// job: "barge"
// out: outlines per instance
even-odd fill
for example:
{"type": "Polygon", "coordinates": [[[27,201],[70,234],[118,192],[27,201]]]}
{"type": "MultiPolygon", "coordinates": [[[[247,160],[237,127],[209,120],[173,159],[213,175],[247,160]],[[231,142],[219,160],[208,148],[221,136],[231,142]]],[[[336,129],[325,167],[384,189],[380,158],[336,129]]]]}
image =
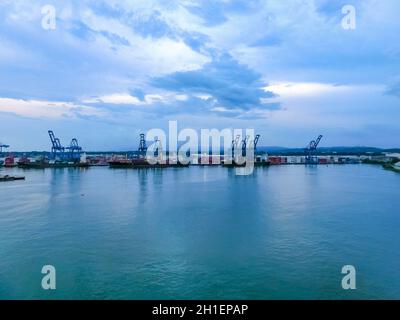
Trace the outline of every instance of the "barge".
{"type": "Polygon", "coordinates": [[[173,163],[168,160],[167,160],[163,163],[159,163],[153,164],[144,158],[133,158],[131,159],[125,158],[121,159],[114,159],[108,162],[110,168],[134,168],[132,169],[139,168],[158,168],[179,167],[187,167],[190,165],[188,164],[183,164],[179,162],[175,162],[173,163]]]}
{"type": "Polygon", "coordinates": [[[17,180],[25,180],[25,177],[22,176],[18,176],[0,175],[0,182],[14,181],[17,180]]]}
{"type": "Polygon", "coordinates": [[[84,168],[89,167],[89,163],[85,162],[69,161],[53,160],[49,160],[43,157],[32,161],[31,159],[24,157],[17,162],[17,164],[19,168],[28,169],[34,169],[57,168],[84,168]]]}

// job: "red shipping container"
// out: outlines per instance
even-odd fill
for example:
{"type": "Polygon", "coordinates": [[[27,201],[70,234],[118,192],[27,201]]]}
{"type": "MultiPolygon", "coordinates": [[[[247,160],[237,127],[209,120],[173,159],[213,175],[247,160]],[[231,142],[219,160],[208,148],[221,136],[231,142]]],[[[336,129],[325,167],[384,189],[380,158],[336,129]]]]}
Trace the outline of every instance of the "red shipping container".
{"type": "Polygon", "coordinates": [[[271,163],[269,164],[276,165],[280,165],[281,163],[281,157],[275,156],[270,156],[269,155],[268,160],[271,163]]]}

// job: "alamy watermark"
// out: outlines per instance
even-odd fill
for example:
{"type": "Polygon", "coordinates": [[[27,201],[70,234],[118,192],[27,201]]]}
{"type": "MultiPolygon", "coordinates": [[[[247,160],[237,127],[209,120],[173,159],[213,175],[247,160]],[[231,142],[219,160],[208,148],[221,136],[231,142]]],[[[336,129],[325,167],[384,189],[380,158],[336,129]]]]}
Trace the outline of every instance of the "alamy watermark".
{"type": "Polygon", "coordinates": [[[54,266],[50,265],[44,265],[42,268],[41,273],[45,275],[42,279],[41,285],[43,290],[55,290],[56,288],[56,270],[54,266]]]}
{"type": "Polygon", "coordinates": [[[220,164],[222,160],[224,165],[229,165],[236,166],[236,175],[249,175],[253,173],[255,158],[255,138],[254,129],[200,129],[200,137],[197,130],[189,128],[182,129],[178,133],[178,125],[177,121],[169,121],[168,130],[167,134],[165,130],[156,128],[147,131],[146,136],[146,141],[152,141],[151,145],[147,148],[146,159],[150,164],[190,164],[194,156],[200,156],[200,164],[220,164]],[[165,151],[167,145],[168,152],[165,151]]]}
{"type": "Polygon", "coordinates": [[[342,13],[344,16],[342,19],[341,24],[342,28],[346,30],[352,30],[356,29],[356,8],[352,5],[346,5],[342,7],[342,13]]]}
{"type": "Polygon", "coordinates": [[[56,28],[56,9],[53,5],[47,4],[48,5],[44,5],[41,9],[41,12],[43,16],[41,21],[41,25],[44,30],[55,30],[56,28]]]}
{"type": "Polygon", "coordinates": [[[355,290],[356,288],[356,270],[354,266],[352,265],[346,265],[342,267],[341,273],[346,275],[342,278],[341,286],[342,284],[342,289],[347,290],[355,290]]]}
{"type": "MultiPolygon", "coordinates": [[[[356,290],[356,268],[352,265],[346,265],[342,267],[341,272],[344,276],[341,282],[341,286],[343,290],[356,290]]],[[[56,290],[56,270],[54,266],[50,265],[44,265],[42,268],[41,273],[45,275],[42,279],[41,284],[43,290],[56,290]]]]}

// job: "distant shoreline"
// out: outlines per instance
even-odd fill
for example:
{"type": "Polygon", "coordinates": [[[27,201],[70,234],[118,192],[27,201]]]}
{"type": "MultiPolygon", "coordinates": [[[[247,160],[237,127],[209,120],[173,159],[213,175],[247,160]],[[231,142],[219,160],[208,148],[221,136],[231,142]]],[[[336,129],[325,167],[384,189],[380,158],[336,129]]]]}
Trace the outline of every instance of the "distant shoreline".
{"type": "MultiPolygon", "coordinates": [[[[400,153],[400,148],[390,148],[368,147],[321,147],[316,150],[316,155],[376,155],[386,153],[400,153]]],[[[257,154],[265,154],[265,153],[277,155],[304,155],[304,148],[272,147],[264,146],[257,147],[257,154]]],[[[113,155],[111,154],[120,155],[127,155],[137,154],[138,152],[134,150],[114,151],[83,151],[88,155],[113,155]]],[[[0,156],[9,154],[11,153],[15,155],[38,155],[49,154],[51,151],[18,151],[8,150],[1,153],[0,152],[0,156]]],[[[220,154],[222,155],[225,153],[221,149],[220,154]]],[[[202,153],[200,150],[198,153],[202,153]]],[[[168,154],[168,151],[165,152],[168,154]]],[[[210,152],[211,155],[211,149],[210,152]]]]}

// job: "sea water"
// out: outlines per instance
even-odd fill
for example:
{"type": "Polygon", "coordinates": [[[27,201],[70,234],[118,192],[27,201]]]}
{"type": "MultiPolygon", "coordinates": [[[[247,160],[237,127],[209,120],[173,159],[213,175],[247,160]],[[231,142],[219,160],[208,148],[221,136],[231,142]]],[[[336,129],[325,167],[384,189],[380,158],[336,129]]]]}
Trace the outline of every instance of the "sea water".
{"type": "Polygon", "coordinates": [[[0,174],[25,175],[26,181],[0,182],[0,299],[284,299],[400,299],[400,174],[372,165],[340,165],[318,166],[287,165],[258,168],[249,176],[235,176],[235,170],[221,167],[201,167],[154,169],[111,169],[107,168],[23,170],[1,168],[0,174]],[[41,272],[43,265],[53,265],[56,271],[56,290],[43,290],[41,283],[44,276],[41,272]],[[343,265],[353,265],[356,271],[356,290],[342,289],[343,265]]]}

